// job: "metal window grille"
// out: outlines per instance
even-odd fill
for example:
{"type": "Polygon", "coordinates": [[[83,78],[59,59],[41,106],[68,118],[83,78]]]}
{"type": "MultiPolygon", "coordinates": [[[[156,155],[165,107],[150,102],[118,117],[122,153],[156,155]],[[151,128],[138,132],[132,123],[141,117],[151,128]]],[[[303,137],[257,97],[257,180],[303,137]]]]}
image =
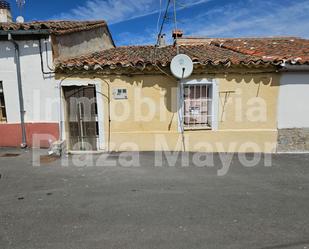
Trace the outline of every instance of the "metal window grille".
{"type": "Polygon", "coordinates": [[[211,128],[211,119],[212,121],[211,108],[212,104],[211,91],[212,85],[193,85],[184,85],[183,89],[184,97],[184,108],[183,113],[184,129],[202,129],[211,128]]]}
{"type": "Polygon", "coordinates": [[[1,81],[0,82],[0,122],[6,122],[7,120],[7,118],[5,106],[4,94],[3,89],[3,85],[1,81]]]}

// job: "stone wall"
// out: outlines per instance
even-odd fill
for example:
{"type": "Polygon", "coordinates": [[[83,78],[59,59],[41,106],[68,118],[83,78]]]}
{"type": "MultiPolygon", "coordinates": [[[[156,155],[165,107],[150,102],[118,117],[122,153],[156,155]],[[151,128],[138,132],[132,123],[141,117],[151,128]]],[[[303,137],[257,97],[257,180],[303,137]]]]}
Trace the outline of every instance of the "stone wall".
{"type": "Polygon", "coordinates": [[[309,128],[293,128],[289,129],[279,129],[278,132],[278,146],[277,151],[280,152],[309,152],[309,128]]]}

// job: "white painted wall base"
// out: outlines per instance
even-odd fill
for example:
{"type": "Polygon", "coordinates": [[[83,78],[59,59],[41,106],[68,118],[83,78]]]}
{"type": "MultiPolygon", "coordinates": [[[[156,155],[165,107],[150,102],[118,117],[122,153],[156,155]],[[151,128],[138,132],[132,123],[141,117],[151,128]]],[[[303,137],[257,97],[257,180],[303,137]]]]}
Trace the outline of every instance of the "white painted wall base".
{"type": "Polygon", "coordinates": [[[278,110],[278,129],[291,128],[304,128],[309,127],[309,73],[299,72],[289,73],[282,73],[281,82],[279,93],[278,110]]]}

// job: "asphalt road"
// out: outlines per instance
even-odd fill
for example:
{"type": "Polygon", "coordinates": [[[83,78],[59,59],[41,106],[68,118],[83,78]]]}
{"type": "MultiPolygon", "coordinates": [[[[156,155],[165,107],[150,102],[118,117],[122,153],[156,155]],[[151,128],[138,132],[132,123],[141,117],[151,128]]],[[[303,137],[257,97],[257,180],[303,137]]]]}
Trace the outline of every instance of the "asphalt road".
{"type": "MultiPolygon", "coordinates": [[[[33,167],[32,153],[0,149],[0,249],[39,249],[161,249],[216,248],[246,249],[309,248],[309,155],[273,155],[271,166],[265,167],[263,161],[254,167],[245,167],[241,165],[239,159],[235,156],[227,173],[223,176],[218,176],[218,169],[223,166],[218,155],[214,155],[214,167],[193,167],[191,155],[187,167],[182,167],[185,163],[177,161],[175,167],[168,167],[165,160],[162,167],[155,167],[153,153],[142,153],[139,158],[140,167],[103,167],[104,159],[95,167],[73,166],[73,161],[66,162],[47,160],[39,167],[33,167]],[[4,153],[22,153],[16,157],[1,157],[4,153]]],[[[119,154],[110,155],[110,160],[119,161],[119,154]]]]}

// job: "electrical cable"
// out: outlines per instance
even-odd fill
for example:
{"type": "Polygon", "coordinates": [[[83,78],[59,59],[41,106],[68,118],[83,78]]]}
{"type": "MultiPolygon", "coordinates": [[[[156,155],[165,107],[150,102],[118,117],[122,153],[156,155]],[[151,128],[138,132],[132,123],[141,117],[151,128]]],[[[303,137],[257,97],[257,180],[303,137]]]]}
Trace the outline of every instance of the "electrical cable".
{"type": "MultiPolygon", "coordinates": [[[[157,42],[154,48],[153,65],[156,67],[163,73],[173,80],[175,80],[175,78],[170,75],[162,69],[160,67],[157,63],[156,60],[156,54],[158,46],[159,48],[159,43],[162,33],[164,25],[168,16],[168,12],[171,1],[172,0],[168,0],[166,8],[162,22],[158,35],[157,40],[157,42]]],[[[181,118],[181,127],[182,141],[183,151],[186,151],[185,138],[184,134],[183,121],[181,118]]],[[[175,29],[177,32],[177,24],[176,5],[176,0],[174,0],[174,15],[175,29]]],[[[179,54],[179,47],[177,41],[177,34],[176,37],[176,46],[177,54],[179,54]]],[[[180,96],[182,93],[183,92],[180,92],[180,96]]],[[[181,113],[177,112],[179,113],[178,115],[181,113]]]]}
{"type": "Polygon", "coordinates": [[[167,4],[163,18],[160,28],[157,39],[157,41],[156,45],[158,45],[160,37],[162,34],[163,28],[165,23],[168,16],[168,12],[171,1],[172,0],[168,0],[167,4]]]}
{"type": "Polygon", "coordinates": [[[176,46],[177,54],[179,54],[179,49],[178,38],[177,33],[178,29],[177,24],[177,15],[176,4],[176,0],[174,0],[174,21],[175,29],[176,35],[175,33],[176,46]]]}
{"type": "Polygon", "coordinates": [[[160,8],[159,13],[157,24],[157,33],[159,33],[159,25],[162,13],[162,0],[159,0],[160,4],[160,8]]]}
{"type": "Polygon", "coordinates": [[[159,41],[162,34],[163,28],[165,23],[168,16],[168,12],[171,1],[172,0],[168,0],[164,14],[163,18],[159,31],[157,38],[157,41],[155,47],[154,45],[153,62],[152,64],[156,67],[163,73],[169,77],[172,77],[157,65],[156,58],[157,49],[159,45],[159,41]]]}

